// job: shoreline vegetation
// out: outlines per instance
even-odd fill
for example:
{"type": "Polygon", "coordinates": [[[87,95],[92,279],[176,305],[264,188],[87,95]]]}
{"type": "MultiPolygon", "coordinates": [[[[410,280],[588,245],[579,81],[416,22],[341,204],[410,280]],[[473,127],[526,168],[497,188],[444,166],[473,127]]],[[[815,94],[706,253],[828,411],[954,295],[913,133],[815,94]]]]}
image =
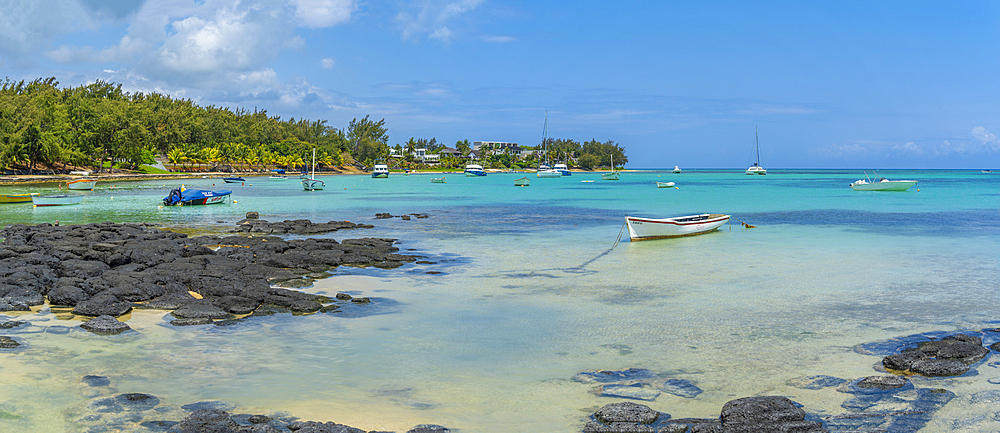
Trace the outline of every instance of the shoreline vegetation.
{"type": "Polygon", "coordinates": [[[458,140],[452,148],[437,140],[411,137],[405,143],[390,145],[386,119],[353,118],[344,129],[328,126],[326,120],[288,119],[270,115],[265,110],[196,105],[194,101],[157,93],[126,92],[120,84],[100,80],[87,85],[60,88],[55,76],[28,81],[0,80],[0,166],[6,174],[68,173],[83,168],[97,175],[161,164],[181,172],[204,171],[233,173],[269,171],[276,169],[299,172],[310,168],[315,150],[315,163],[320,172],[345,166],[367,171],[377,163],[386,164],[393,169],[462,168],[472,161],[488,169],[522,170],[560,162],[575,168],[592,169],[609,166],[613,160],[623,166],[628,160],[623,147],[611,140],[578,142],[571,139],[547,139],[535,146],[512,146],[508,143],[486,142],[477,149],[468,139],[458,140]],[[437,155],[436,159],[424,160],[424,155],[437,155]]]}

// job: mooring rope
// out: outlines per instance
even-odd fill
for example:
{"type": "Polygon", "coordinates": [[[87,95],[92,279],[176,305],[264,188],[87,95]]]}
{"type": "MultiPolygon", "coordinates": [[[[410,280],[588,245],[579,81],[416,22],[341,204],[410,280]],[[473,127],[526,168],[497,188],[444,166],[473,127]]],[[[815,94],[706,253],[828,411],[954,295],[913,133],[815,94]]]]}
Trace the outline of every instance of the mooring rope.
{"type": "Polygon", "coordinates": [[[613,246],[607,250],[599,254],[593,258],[575,267],[569,268],[571,270],[584,270],[585,267],[602,257],[608,254],[619,244],[621,239],[622,239],[627,222],[624,223],[620,232],[613,246]]]}

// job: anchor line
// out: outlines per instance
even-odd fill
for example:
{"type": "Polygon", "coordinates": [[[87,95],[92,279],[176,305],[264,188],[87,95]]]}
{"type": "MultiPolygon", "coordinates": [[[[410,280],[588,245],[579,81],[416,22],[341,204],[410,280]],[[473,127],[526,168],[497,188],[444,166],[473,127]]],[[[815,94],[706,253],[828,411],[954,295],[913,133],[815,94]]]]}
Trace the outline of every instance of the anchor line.
{"type": "Polygon", "coordinates": [[[619,244],[624,232],[627,223],[628,222],[624,223],[620,232],[613,246],[607,250],[599,254],[593,258],[575,267],[569,269],[579,270],[583,270],[584,268],[600,258],[608,254],[619,244]]]}

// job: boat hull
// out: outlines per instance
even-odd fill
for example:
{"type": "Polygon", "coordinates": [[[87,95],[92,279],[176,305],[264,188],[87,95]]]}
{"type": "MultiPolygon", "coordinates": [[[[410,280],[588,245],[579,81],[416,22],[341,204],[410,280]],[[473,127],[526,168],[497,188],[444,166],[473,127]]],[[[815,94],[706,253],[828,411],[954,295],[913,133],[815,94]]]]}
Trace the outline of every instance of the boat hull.
{"type": "Polygon", "coordinates": [[[703,214],[661,219],[657,219],[630,217],[626,217],[626,223],[628,227],[630,239],[636,241],[691,236],[711,232],[729,221],[730,216],[722,214],[703,214]]]}
{"type": "Polygon", "coordinates": [[[245,182],[245,179],[240,177],[235,177],[237,178],[225,178],[223,179],[225,183],[241,183],[245,182]]]}
{"type": "Polygon", "coordinates": [[[525,177],[515,180],[514,185],[522,187],[526,186],[530,186],[530,179],[526,177],[525,177]]]}
{"type": "Polygon", "coordinates": [[[602,181],[603,180],[619,180],[619,175],[616,171],[611,173],[605,173],[601,174],[602,181]]]}
{"type": "Polygon", "coordinates": [[[431,179],[431,183],[446,183],[446,178],[442,177],[443,178],[433,178],[431,179]]]}
{"type": "Polygon", "coordinates": [[[302,183],[304,190],[308,191],[323,190],[325,186],[325,182],[320,180],[310,179],[302,179],[302,183]]]}
{"type": "Polygon", "coordinates": [[[665,188],[674,187],[676,183],[672,182],[656,182],[657,187],[660,188],[665,188]]]}
{"type": "Polygon", "coordinates": [[[90,179],[79,179],[67,182],[67,188],[71,190],[87,190],[85,191],[93,190],[98,180],[90,179]]]}
{"type": "Polygon", "coordinates": [[[26,193],[24,194],[0,194],[0,203],[6,203],[4,204],[15,203],[23,203],[32,202],[32,197],[38,195],[38,193],[26,193]]]}
{"type": "Polygon", "coordinates": [[[560,171],[552,169],[553,170],[541,170],[535,173],[537,178],[556,178],[564,176],[560,171]]]}
{"type": "Polygon", "coordinates": [[[857,182],[850,184],[852,189],[858,191],[905,191],[916,184],[918,181],[902,180],[900,181],[888,181],[864,183],[859,183],[857,182]]]}
{"type": "Polygon", "coordinates": [[[58,195],[36,196],[32,196],[32,201],[35,207],[48,206],[54,206],[73,205],[81,203],[84,196],[77,194],[60,194],[58,195]]]}
{"type": "Polygon", "coordinates": [[[766,171],[764,168],[760,167],[751,167],[746,170],[745,174],[748,175],[766,175],[766,171]]]}

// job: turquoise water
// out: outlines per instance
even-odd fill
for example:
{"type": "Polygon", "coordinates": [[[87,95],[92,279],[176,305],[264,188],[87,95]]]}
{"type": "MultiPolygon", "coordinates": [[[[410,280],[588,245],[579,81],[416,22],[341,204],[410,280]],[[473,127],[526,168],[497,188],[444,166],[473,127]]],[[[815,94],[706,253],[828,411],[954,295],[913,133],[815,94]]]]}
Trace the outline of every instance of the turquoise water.
{"type": "MultiPolygon", "coordinates": [[[[971,171],[880,171],[882,177],[920,181],[908,192],[854,192],[847,185],[864,175],[855,171],[771,170],[767,176],[745,176],[742,171],[688,170],[681,174],[655,171],[627,172],[616,183],[585,172],[557,179],[533,179],[526,189],[512,186],[523,174],[493,174],[481,179],[446,173],[447,184],[430,184],[431,175],[393,175],[388,179],[329,175],[325,191],[304,192],[297,180],[248,179],[247,185],[224,185],[220,179],[185,179],[187,187],[233,189],[234,204],[198,207],[159,207],[160,201],[175,184],[161,181],[100,184],[79,206],[34,208],[29,205],[2,205],[2,223],[147,221],[196,232],[229,230],[248,211],[258,211],[263,219],[347,220],[375,224],[375,229],[332,234],[335,239],[366,236],[398,238],[405,253],[424,255],[432,264],[415,264],[392,270],[342,268],[304,291],[326,294],[342,292],[375,298],[379,314],[353,318],[324,314],[262,318],[240,327],[172,327],[163,312],[137,311],[127,321],[139,333],[126,339],[43,333],[17,335],[30,343],[28,350],[0,355],[0,409],[23,417],[0,422],[28,430],[71,430],[85,424],[78,419],[87,396],[76,381],[84,374],[107,374],[120,392],[146,392],[174,405],[221,399],[248,410],[288,412],[303,419],[336,421],[363,428],[405,431],[416,424],[433,423],[469,431],[579,431],[587,414],[616,399],[600,398],[570,378],[583,370],[641,367],[694,383],[705,391],[693,400],[666,394],[644,404],[677,417],[716,417],[725,401],[749,395],[787,395],[820,415],[838,414],[847,396],[832,389],[804,390],[787,385],[791,378],[819,374],[850,378],[871,375],[878,358],[853,352],[852,345],[921,332],[996,328],[1000,278],[1000,176],[971,171]],[[745,230],[737,223],[703,236],[636,243],[624,242],[605,255],[622,229],[623,215],[662,217],[705,212],[726,213],[757,227],[745,230]],[[430,214],[430,218],[374,220],[377,212],[430,214]],[[655,181],[676,181],[677,188],[655,188],[655,181]]],[[[988,382],[1000,369],[982,366],[978,376],[949,379],[946,387],[960,395],[926,428],[941,431],[998,431],[1000,423],[987,416],[974,424],[956,422],[995,412],[967,402],[968,394],[999,387],[988,382]]],[[[45,309],[19,318],[41,327],[68,324],[45,309]]],[[[0,187],[0,192],[23,192],[25,187],[0,187]]]]}

